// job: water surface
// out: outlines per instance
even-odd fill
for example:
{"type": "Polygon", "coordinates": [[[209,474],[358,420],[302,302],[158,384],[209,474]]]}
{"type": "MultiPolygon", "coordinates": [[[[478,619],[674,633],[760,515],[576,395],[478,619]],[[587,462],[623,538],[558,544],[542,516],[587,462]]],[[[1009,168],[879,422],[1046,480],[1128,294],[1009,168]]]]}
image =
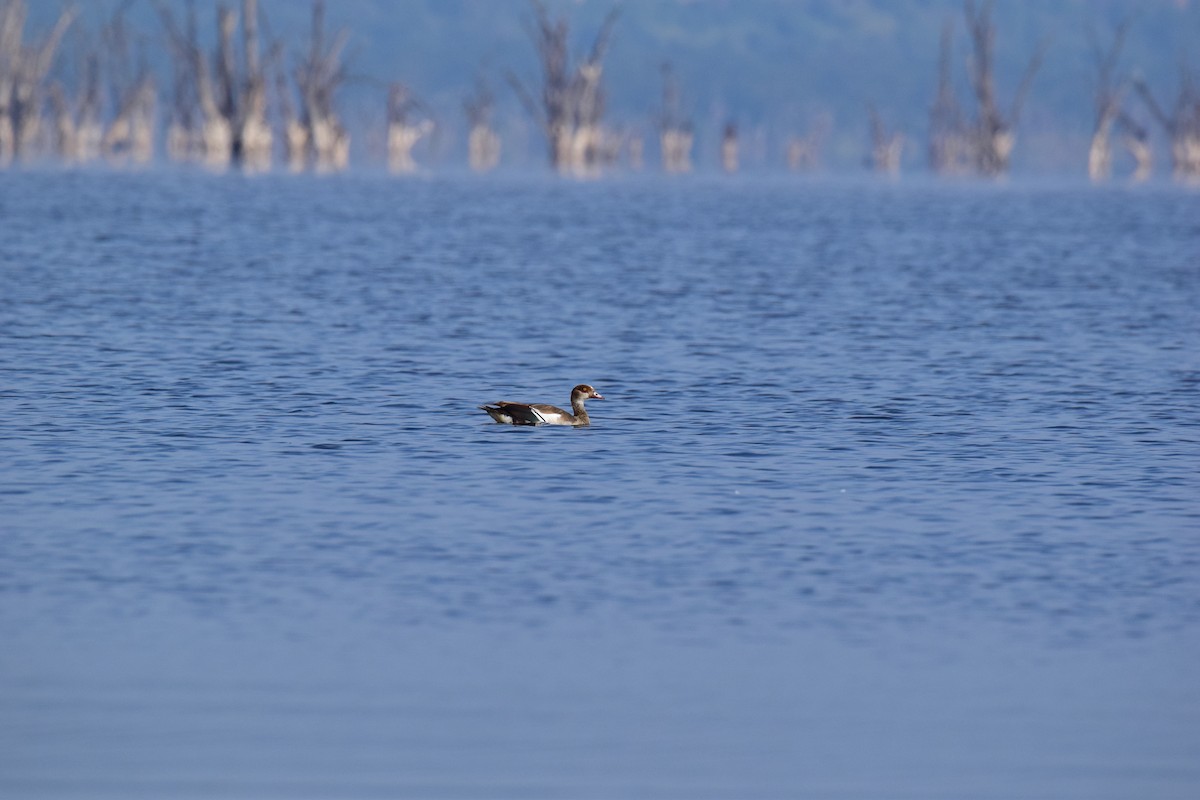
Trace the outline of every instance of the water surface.
{"type": "Polygon", "coordinates": [[[1200,789],[1200,590],[1200,196],[1175,189],[635,179],[583,184],[521,178],[412,180],[32,172],[8,174],[0,186],[0,637],[0,795],[16,797],[485,797],[1192,798],[1200,789]],[[589,430],[495,426],[476,405],[500,399],[562,403],[579,381],[598,387],[589,430]]]}

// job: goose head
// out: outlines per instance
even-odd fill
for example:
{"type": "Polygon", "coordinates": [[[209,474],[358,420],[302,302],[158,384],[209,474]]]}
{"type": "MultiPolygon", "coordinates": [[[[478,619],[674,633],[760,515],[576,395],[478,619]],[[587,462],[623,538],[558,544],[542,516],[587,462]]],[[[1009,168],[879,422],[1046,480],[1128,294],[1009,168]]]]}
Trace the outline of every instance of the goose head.
{"type": "Polygon", "coordinates": [[[573,403],[577,401],[583,401],[589,399],[593,399],[604,400],[603,396],[599,393],[590,385],[585,384],[581,384],[574,387],[571,393],[571,399],[573,403]]]}

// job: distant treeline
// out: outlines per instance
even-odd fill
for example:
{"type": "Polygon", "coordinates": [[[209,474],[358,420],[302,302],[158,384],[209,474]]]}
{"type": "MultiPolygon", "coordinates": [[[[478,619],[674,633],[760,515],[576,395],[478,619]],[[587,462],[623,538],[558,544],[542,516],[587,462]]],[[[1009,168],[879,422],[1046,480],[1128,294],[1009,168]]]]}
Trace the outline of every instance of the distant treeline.
{"type": "MultiPolygon", "coordinates": [[[[171,161],[258,172],[282,166],[293,171],[339,172],[350,164],[352,137],[340,114],[339,96],[352,76],[347,67],[348,30],[327,30],[324,0],[313,0],[307,40],[298,47],[273,36],[259,0],[241,0],[239,8],[219,5],[214,19],[200,20],[192,2],[170,6],[163,0],[130,0],[117,6],[110,18],[74,41],[83,43],[71,56],[72,69],[58,68],[68,31],[83,26],[76,7],[68,7],[47,30],[28,32],[26,0],[0,0],[0,165],[50,159],[67,164],[148,164],[163,154],[171,161]],[[156,29],[132,31],[128,12],[135,1],[153,6],[156,29]]],[[[568,18],[553,15],[539,0],[530,0],[527,31],[539,68],[536,82],[523,81],[510,69],[503,79],[543,137],[551,168],[562,174],[589,178],[613,169],[643,170],[650,138],[663,172],[684,173],[693,169],[696,125],[682,106],[680,79],[669,63],[661,66],[662,104],[647,127],[610,125],[604,63],[612,38],[621,32],[616,9],[602,21],[586,51],[574,52],[568,18]]],[[[1011,97],[1001,97],[995,75],[997,36],[992,0],[964,0],[961,17],[946,21],[936,74],[931,74],[928,126],[923,145],[929,169],[939,175],[1001,176],[1008,172],[1023,107],[1036,82],[1049,39],[1033,51],[1011,97]],[[953,56],[955,39],[963,36],[969,53],[964,72],[953,56]]],[[[1171,172],[1179,181],[1200,182],[1200,79],[1185,65],[1177,95],[1168,102],[1141,78],[1119,68],[1122,49],[1135,22],[1131,16],[1106,34],[1092,32],[1094,123],[1087,152],[1079,157],[1093,181],[1109,179],[1117,147],[1130,153],[1133,180],[1153,174],[1155,140],[1148,127],[1157,124],[1168,147],[1171,172]]],[[[387,165],[397,174],[416,171],[415,145],[438,129],[433,113],[398,79],[378,92],[387,165]]],[[[481,76],[462,96],[468,166],[482,173],[500,164],[503,143],[495,125],[495,88],[481,76]]],[[[911,138],[893,127],[872,104],[863,108],[864,163],[881,174],[897,174],[911,138]]],[[[817,116],[806,129],[789,135],[779,161],[795,171],[817,168],[832,125],[827,116],[817,116]]],[[[729,173],[739,170],[739,126],[732,117],[719,125],[719,166],[729,173]]]]}

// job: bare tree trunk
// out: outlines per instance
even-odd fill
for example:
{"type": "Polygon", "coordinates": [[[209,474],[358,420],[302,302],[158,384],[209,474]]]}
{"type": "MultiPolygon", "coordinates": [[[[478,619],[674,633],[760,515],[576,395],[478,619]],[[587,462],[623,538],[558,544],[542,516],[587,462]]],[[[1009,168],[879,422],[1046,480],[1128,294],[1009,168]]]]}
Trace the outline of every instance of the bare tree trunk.
{"type": "Polygon", "coordinates": [[[1135,85],[1146,106],[1163,128],[1170,141],[1173,177],[1178,181],[1191,184],[1200,182],[1200,92],[1195,89],[1196,80],[1185,71],[1178,97],[1172,113],[1168,114],[1161,108],[1144,82],[1138,80],[1135,85]]]}
{"type": "Polygon", "coordinates": [[[270,168],[273,135],[267,120],[266,80],[260,57],[257,0],[243,0],[241,19],[241,53],[239,58],[237,41],[239,17],[231,8],[218,7],[217,26],[218,44],[212,65],[198,44],[193,6],[189,3],[187,33],[179,32],[168,9],[160,3],[159,9],[172,44],[175,74],[173,105],[167,138],[168,152],[172,158],[183,160],[194,156],[214,170],[223,170],[232,163],[251,173],[270,168]]]}
{"type": "Polygon", "coordinates": [[[789,169],[793,171],[809,171],[817,168],[821,161],[821,153],[824,143],[832,128],[832,118],[827,112],[819,115],[810,126],[808,132],[803,136],[793,135],[788,140],[786,150],[786,157],[789,169]]]}
{"type": "Polygon", "coordinates": [[[1124,82],[1114,85],[1114,74],[1126,34],[1131,20],[1127,19],[1118,26],[1112,42],[1107,49],[1102,49],[1094,33],[1089,36],[1096,63],[1097,75],[1096,98],[1096,119],[1088,153],[1088,175],[1093,182],[1101,182],[1110,178],[1112,165],[1112,152],[1111,139],[1114,126],[1120,114],[1121,101],[1125,90],[1124,82]]]}
{"type": "Polygon", "coordinates": [[[873,105],[869,105],[868,109],[872,142],[870,160],[873,170],[878,173],[894,177],[899,174],[904,142],[904,137],[902,133],[894,131],[889,132],[882,119],[873,105]]]}
{"type": "Polygon", "coordinates": [[[77,101],[72,104],[61,84],[57,83],[50,88],[50,100],[54,113],[54,149],[59,159],[68,164],[85,164],[99,157],[103,131],[100,116],[101,105],[98,56],[94,52],[88,54],[84,60],[80,91],[77,101]]]}
{"type": "Polygon", "coordinates": [[[951,64],[953,33],[953,22],[947,19],[941,35],[937,95],[930,112],[929,137],[929,163],[932,170],[938,175],[962,175],[970,170],[970,150],[967,131],[962,112],[953,86],[951,64]]]}
{"type": "Polygon", "coordinates": [[[157,101],[155,86],[149,75],[145,75],[126,95],[117,115],[102,139],[101,146],[103,152],[110,160],[144,165],[153,159],[154,114],[157,101]]]}
{"type": "Polygon", "coordinates": [[[1119,116],[1118,122],[1122,131],[1121,141],[1135,161],[1135,169],[1130,179],[1135,182],[1144,182],[1151,177],[1153,170],[1153,153],[1148,130],[1123,111],[1119,116]]]}
{"type": "Polygon", "coordinates": [[[308,151],[307,163],[319,172],[341,171],[348,166],[350,138],[334,108],[335,94],[345,78],[341,55],[348,39],[346,31],[339,31],[332,43],[326,46],[324,27],[324,0],[314,0],[309,55],[297,68],[295,74],[301,100],[300,122],[305,128],[308,151]]]}
{"type": "Polygon", "coordinates": [[[78,148],[76,123],[66,98],[64,89],[61,84],[56,82],[50,86],[48,93],[54,119],[54,149],[59,158],[65,163],[75,163],[78,148]]]}
{"type": "Polygon", "coordinates": [[[1193,184],[1200,184],[1200,131],[1193,130],[1174,138],[1172,142],[1172,158],[1175,165],[1175,177],[1182,182],[1193,184]]]}
{"type": "Polygon", "coordinates": [[[165,29],[172,56],[172,97],[166,137],[166,153],[171,160],[179,162],[198,160],[202,154],[202,145],[198,119],[200,115],[198,91],[197,58],[199,51],[197,28],[194,4],[189,0],[187,7],[186,26],[183,32],[179,30],[170,11],[160,2],[157,7],[165,29]]]}
{"type": "Polygon", "coordinates": [[[996,95],[994,81],[994,54],[995,28],[991,18],[993,0],[986,0],[977,12],[973,0],[965,0],[965,10],[968,30],[972,41],[973,54],[970,64],[970,77],[977,104],[977,114],[972,134],[972,146],[976,171],[989,178],[1006,175],[1015,141],[1015,129],[1025,98],[1044,55],[1045,43],[1041,44],[1029,63],[1016,92],[1010,112],[1006,116],[1000,109],[996,95]]]}
{"type": "Polygon", "coordinates": [[[1101,117],[1094,131],[1089,145],[1087,166],[1089,178],[1096,183],[1105,181],[1110,177],[1112,160],[1111,134],[1113,126],[1113,118],[1107,117],[1101,117]]]}
{"type": "Polygon", "coordinates": [[[125,7],[121,6],[102,30],[102,40],[107,57],[107,69],[112,96],[116,103],[116,114],[100,139],[100,150],[110,162],[121,164],[147,164],[153,157],[157,89],[143,54],[134,54],[131,49],[131,39],[125,23],[125,7]]]}
{"type": "Polygon", "coordinates": [[[242,82],[241,100],[238,105],[238,119],[235,151],[240,150],[242,164],[244,169],[255,172],[270,170],[273,136],[267,117],[266,79],[260,59],[257,0],[243,0],[243,46],[245,73],[242,82]]]}
{"type": "Polygon", "coordinates": [[[692,168],[691,153],[693,142],[692,123],[682,113],[681,90],[670,64],[664,64],[662,68],[663,84],[663,96],[660,126],[660,144],[663,170],[669,174],[681,174],[690,172],[692,168]]]}
{"type": "Polygon", "coordinates": [[[419,107],[419,103],[413,99],[407,87],[400,83],[393,83],[389,89],[387,143],[389,171],[398,174],[408,174],[417,171],[417,165],[412,155],[413,148],[419,140],[431,132],[434,127],[432,120],[424,119],[416,123],[411,117],[412,113],[419,107]]]}
{"type": "Polygon", "coordinates": [[[728,174],[737,173],[739,166],[739,153],[737,125],[730,121],[725,127],[722,138],[721,147],[721,159],[722,169],[728,174]]]}
{"type": "Polygon", "coordinates": [[[532,95],[516,77],[510,74],[509,80],[529,113],[540,125],[547,142],[550,164],[557,173],[586,177],[596,175],[613,153],[612,138],[601,124],[605,105],[602,85],[603,59],[616,17],[615,10],[606,17],[587,57],[572,69],[568,45],[569,28],[565,19],[551,20],[545,7],[539,0],[532,0],[537,23],[530,33],[541,64],[542,86],[540,101],[535,101],[532,95]]]}
{"type": "Polygon", "coordinates": [[[575,118],[571,136],[570,169],[578,177],[592,177],[598,174],[603,163],[609,159],[605,155],[609,146],[607,133],[601,126],[604,104],[604,98],[600,83],[602,75],[602,65],[599,60],[590,59],[578,67],[572,91],[575,118]]]}
{"type": "Polygon", "coordinates": [[[28,11],[23,0],[8,0],[0,8],[0,166],[5,166],[15,159],[27,158],[32,155],[41,132],[44,79],[52,63],[63,35],[77,14],[74,9],[64,10],[47,36],[38,44],[25,45],[23,33],[28,11]]]}
{"type": "Polygon", "coordinates": [[[468,149],[468,162],[471,169],[477,172],[486,172],[496,167],[499,161],[500,151],[500,139],[491,126],[491,119],[494,103],[493,95],[483,80],[478,79],[474,93],[464,101],[464,108],[469,124],[468,149]]]}

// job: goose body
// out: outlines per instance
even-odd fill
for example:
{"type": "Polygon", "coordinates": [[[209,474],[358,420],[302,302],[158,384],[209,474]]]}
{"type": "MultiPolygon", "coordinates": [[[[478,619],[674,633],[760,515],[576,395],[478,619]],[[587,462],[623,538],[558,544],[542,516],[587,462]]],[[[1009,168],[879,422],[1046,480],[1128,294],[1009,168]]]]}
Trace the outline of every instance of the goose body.
{"type": "Polygon", "coordinates": [[[498,423],[516,425],[556,425],[580,427],[589,425],[590,421],[584,404],[587,399],[604,399],[591,385],[582,384],[574,387],[571,393],[571,413],[550,404],[527,404],[502,401],[478,407],[486,412],[498,423]]]}

